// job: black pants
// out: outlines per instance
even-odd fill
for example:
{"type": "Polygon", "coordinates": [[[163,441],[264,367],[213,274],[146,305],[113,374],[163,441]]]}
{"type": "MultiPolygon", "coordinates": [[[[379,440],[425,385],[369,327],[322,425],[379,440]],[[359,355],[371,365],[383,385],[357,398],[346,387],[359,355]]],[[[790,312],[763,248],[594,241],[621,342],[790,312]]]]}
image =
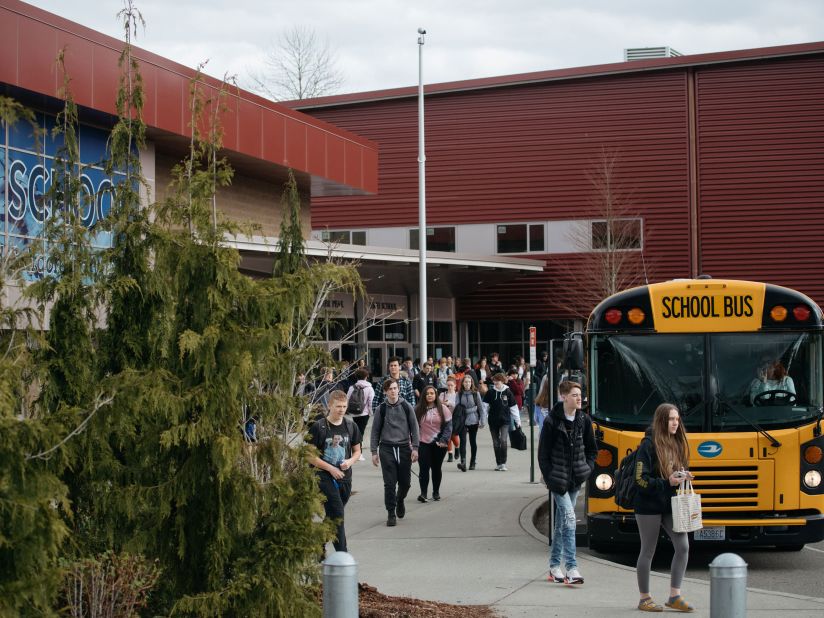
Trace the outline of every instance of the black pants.
{"type": "Polygon", "coordinates": [[[496,426],[490,425],[490,430],[492,437],[493,447],[496,459],[496,464],[501,465],[507,462],[507,444],[509,426],[507,425],[496,426]]]}
{"type": "Polygon", "coordinates": [[[411,449],[409,445],[394,446],[381,444],[379,448],[379,456],[384,484],[384,497],[386,510],[394,512],[398,500],[405,500],[411,485],[411,449]]]}
{"type": "Polygon", "coordinates": [[[320,490],[326,498],[324,505],[326,519],[337,520],[337,532],[334,546],[336,551],[347,551],[347,545],[344,524],[344,508],[348,501],[351,494],[351,480],[344,479],[336,480],[327,471],[319,471],[318,474],[320,490]]]}
{"type": "Polygon", "coordinates": [[[468,438],[470,445],[470,464],[474,464],[476,461],[477,449],[477,434],[479,426],[477,425],[466,425],[461,433],[460,440],[460,446],[459,450],[460,454],[460,458],[462,462],[466,463],[466,443],[468,438]]]}
{"type": "Polygon", "coordinates": [[[431,473],[432,486],[433,494],[439,493],[442,477],[442,466],[446,453],[447,449],[439,446],[434,442],[430,443],[421,443],[419,449],[419,480],[421,495],[426,497],[427,495],[430,477],[431,473]]]}
{"type": "Polygon", "coordinates": [[[370,417],[368,414],[363,416],[353,416],[352,419],[360,431],[362,440],[362,446],[369,443],[369,439],[365,435],[365,429],[368,423],[370,417]]]}

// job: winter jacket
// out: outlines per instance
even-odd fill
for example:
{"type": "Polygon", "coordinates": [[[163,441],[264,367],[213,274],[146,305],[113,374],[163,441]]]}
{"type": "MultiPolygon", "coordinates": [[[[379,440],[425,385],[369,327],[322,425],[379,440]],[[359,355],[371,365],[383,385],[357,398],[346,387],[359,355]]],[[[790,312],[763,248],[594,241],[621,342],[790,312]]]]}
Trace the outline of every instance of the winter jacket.
{"type": "Polygon", "coordinates": [[[496,390],[494,387],[489,389],[484,397],[484,402],[488,403],[488,421],[491,428],[498,428],[502,426],[507,425],[514,421],[520,425],[519,412],[515,398],[511,390],[506,387],[500,391],[496,390]]]}
{"type": "Polygon", "coordinates": [[[551,491],[562,494],[580,485],[588,479],[592,472],[597,454],[597,448],[591,418],[581,410],[577,410],[573,421],[571,435],[567,430],[563,406],[563,402],[558,402],[553,407],[543,425],[539,440],[538,461],[544,480],[551,491]]]}
{"type": "Polygon", "coordinates": [[[417,419],[411,405],[400,396],[396,403],[392,404],[387,400],[376,409],[373,419],[370,444],[370,448],[373,452],[377,451],[379,444],[391,446],[398,446],[411,445],[413,450],[418,449],[419,443],[419,429],[417,419]]]}
{"type": "Polygon", "coordinates": [[[639,446],[636,462],[635,479],[638,489],[635,496],[634,511],[639,514],[666,514],[671,513],[671,497],[675,495],[677,487],[671,486],[667,478],[662,478],[658,463],[656,450],[652,438],[652,429],[648,428],[639,446]]]}
{"type": "Polygon", "coordinates": [[[524,395],[524,382],[519,378],[514,378],[508,381],[508,387],[512,392],[515,398],[517,404],[519,408],[523,407],[524,395]]]}
{"type": "Polygon", "coordinates": [[[427,374],[422,371],[415,375],[413,382],[413,388],[416,392],[416,397],[422,395],[425,387],[434,384],[434,373],[432,370],[427,374]]]}
{"type": "Polygon", "coordinates": [[[465,426],[472,426],[480,424],[486,424],[486,416],[479,393],[475,392],[470,392],[464,391],[459,394],[458,403],[464,406],[465,410],[465,426]]]}

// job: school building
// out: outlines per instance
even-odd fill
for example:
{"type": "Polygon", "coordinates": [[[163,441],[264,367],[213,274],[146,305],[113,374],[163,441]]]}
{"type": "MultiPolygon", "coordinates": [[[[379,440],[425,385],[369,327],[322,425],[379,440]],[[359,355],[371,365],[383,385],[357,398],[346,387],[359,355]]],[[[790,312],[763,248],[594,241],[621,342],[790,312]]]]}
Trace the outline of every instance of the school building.
{"type": "MultiPolygon", "coordinates": [[[[707,274],[717,278],[751,279],[792,287],[823,303],[824,223],[824,42],[664,58],[425,85],[426,198],[429,247],[446,252],[525,257],[543,262],[545,269],[493,284],[467,273],[454,297],[454,317],[461,351],[476,355],[498,348],[505,359],[523,352],[527,326],[536,323],[541,341],[557,336],[594,306],[593,290],[603,283],[610,240],[619,241],[611,259],[622,261],[624,282],[637,284],[707,274]]],[[[372,140],[379,148],[378,191],[371,195],[312,199],[312,235],[364,246],[417,247],[417,87],[409,87],[291,102],[290,107],[372,140]]]]}
{"type": "MultiPolygon", "coordinates": [[[[619,255],[628,280],[653,281],[698,275],[761,280],[795,288],[824,303],[824,282],[818,272],[824,252],[819,240],[824,230],[824,42],[637,61],[426,85],[426,137],[429,354],[481,355],[498,349],[505,361],[526,352],[527,327],[537,325],[541,348],[586,318],[605,254],[619,255]]],[[[335,296],[327,307],[338,317],[328,328],[324,342],[342,359],[366,355],[375,372],[391,354],[418,356],[417,88],[411,87],[278,104],[232,86],[224,95],[224,152],[235,171],[233,184],[218,194],[218,207],[232,219],[260,224],[260,236],[231,240],[243,255],[242,269],[254,277],[269,274],[280,221],[280,192],[289,168],[295,172],[302,197],[308,253],[322,260],[328,253],[357,262],[369,295],[364,301],[335,296]]],[[[64,79],[54,60],[63,48],[81,121],[80,146],[88,191],[97,191],[108,182],[100,165],[114,119],[122,42],[16,0],[0,0],[0,91],[38,111],[38,123],[48,130],[62,104],[58,93],[64,79]]],[[[155,200],[164,198],[172,166],[184,156],[190,140],[189,88],[196,71],[137,47],[146,96],[147,147],[139,154],[155,200]]],[[[54,143],[36,149],[30,133],[18,126],[0,129],[0,170],[3,247],[29,242],[42,233],[54,143]]],[[[204,76],[200,88],[214,100],[222,84],[204,76]]],[[[90,224],[108,211],[104,192],[89,215],[90,224]]]]}

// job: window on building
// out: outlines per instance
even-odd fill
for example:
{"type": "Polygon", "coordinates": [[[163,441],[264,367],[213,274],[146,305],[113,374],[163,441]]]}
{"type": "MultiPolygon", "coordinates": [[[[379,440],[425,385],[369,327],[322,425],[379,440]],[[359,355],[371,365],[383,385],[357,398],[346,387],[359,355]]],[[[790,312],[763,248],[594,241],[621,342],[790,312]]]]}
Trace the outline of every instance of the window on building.
{"type": "Polygon", "coordinates": [[[389,320],[384,323],[384,340],[389,341],[407,341],[408,338],[407,333],[407,324],[405,321],[389,320]]]}
{"type": "Polygon", "coordinates": [[[642,249],[642,220],[638,218],[622,218],[605,221],[593,221],[591,244],[593,250],[625,250],[642,249]]]}
{"type": "Polygon", "coordinates": [[[366,232],[363,230],[359,231],[343,230],[323,230],[321,233],[321,241],[336,244],[343,244],[366,245],[366,232]]]}
{"type": "MultiPolygon", "coordinates": [[[[455,243],[455,226],[448,227],[427,227],[427,250],[449,252],[455,252],[456,248],[455,243]]],[[[409,246],[411,250],[419,250],[418,228],[409,229],[409,246]]]]}
{"type": "Polygon", "coordinates": [[[544,231],[544,224],[540,223],[536,224],[507,224],[497,225],[496,229],[497,235],[497,253],[516,253],[541,252],[545,250],[544,231]]]}

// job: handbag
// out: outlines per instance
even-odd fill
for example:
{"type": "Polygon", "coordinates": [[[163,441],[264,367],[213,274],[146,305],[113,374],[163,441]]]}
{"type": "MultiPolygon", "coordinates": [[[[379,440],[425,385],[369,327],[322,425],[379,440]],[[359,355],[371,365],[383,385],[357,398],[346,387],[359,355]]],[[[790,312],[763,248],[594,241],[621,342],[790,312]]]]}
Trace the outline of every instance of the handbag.
{"type": "Polygon", "coordinates": [[[517,426],[512,429],[510,429],[509,434],[510,442],[513,449],[522,451],[527,449],[527,440],[525,434],[520,426],[517,426]]]}
{"type": "Polygon", "coordinates": [[[688,479],[680,484],[675,496],[671,496],[671,501],[674,532],[692,532],[701,529],[703,526],[702,522],[701,495],[695,493],[691,481],[688,479]]]}

